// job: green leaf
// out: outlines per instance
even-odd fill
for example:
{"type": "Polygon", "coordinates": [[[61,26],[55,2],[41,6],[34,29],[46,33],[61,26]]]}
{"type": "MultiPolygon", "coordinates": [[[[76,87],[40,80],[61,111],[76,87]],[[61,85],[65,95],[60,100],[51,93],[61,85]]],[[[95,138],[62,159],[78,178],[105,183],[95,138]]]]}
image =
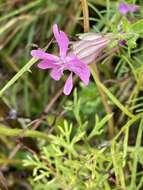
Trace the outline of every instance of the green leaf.
{"type": "Polygon", "coordinates": [[[98,136],[99,135],[103,132],[103,128],[108,121],[112,116],[112,114],[110,114],[106,115],[100,122],[99,119],[98,115],[96,115],[95,120],[96,118],[96,122],[94,127],[90,134],[89,133],[88,139],[90,139],[94,136],[98,136]]]}
{"type": "Polygon", "coordinates": [[[140,20],[131,25],[130,27],[132,31],[142,36],[143,36],[143,19],[140,20]]]}
{"type": "Polygon", "coordinates": [[[128,20],[124,17],[123,16],[122,23],[123,31],[126,32],[128,32],[130,28],[130,24],[128,20]]]}

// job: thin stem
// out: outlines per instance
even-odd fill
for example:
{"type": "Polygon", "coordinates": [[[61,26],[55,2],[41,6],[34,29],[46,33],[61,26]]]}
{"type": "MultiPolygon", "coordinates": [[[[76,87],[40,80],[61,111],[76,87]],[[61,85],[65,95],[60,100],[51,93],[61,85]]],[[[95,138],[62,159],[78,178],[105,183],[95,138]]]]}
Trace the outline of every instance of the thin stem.
{"type": "Polygon", "coordinates": [[[95,81],[98,86],[100,86],[100,90],[101,88],[104,92],[112,101],[123,113],[132,118],[133,117],[135,116],[122,104],[120,102],[110,91],[110,90],[103,85],[99,79],[99,77],[97,75],[95,68],[93,64],[90,65],[90,70],[95,81]]]}
{"type": "Polygon", "coordinates": [[[5,91],[19,79],[26,71],[29,71],[30,67],[38,60],[34,58],[32,58],[18,73],[3,87],[0,91],[0,98],[2,96],[5,91]]]}
{"type": "Polygon", "coordinates": [[[143,127],[143,120],[141,120],[138,131],[137,136],[136,144],[134,149],[133,156],[133,162],[132,173],[131,180],[130,189],[133,190],[137,188],[136,185],[135,181],[136,182],[137,169],[138,161],[138,157],[140,153],[139,149],[140,149],[142,137],[143,127]]]}
{"type": "MultiPolygon", "coordinates": [[[[88,4],[87,0],[82,0],[82,8],[83,12],[84,24],[84,32],[89,32],[90,27],[89,22],[89,17],[88,4]]],[[[103,90],[98,83],[96,83],[97,85],[98,90],[100,95],[101,95],[101,97],[105,110],[107,114],[112,114],[112,110],[109,104],[108,103],[108,99],[106,95],[103,90]]],[[[109,136],[110,139],[113,138],[114,134],[114,122],[112,117],[111,117],[108,122],[108,126],[109,136]]],[[[100,81],[99,73],[97,68],[96,65],[96,63],[94,67],[94,72],[96,72],[96,75],[99,81],[100,81]]],[[[91,66],[89,65],[90,70],[91,70],[91,66]]]]}
{"type": "Polygon", "coordinates": [[[1,170],[0,173],[0,185],[2,185],[3,189],[4,190],[8,190],[7,182],[1,170]]]}
{"type": "MultiPolygon", "coordinates": [[[[19,129],[15,128],[13,129],[6,127],[2,125],[0,125],[0,135],[11,136],[11,137],[16,136],[18,136],[22,134],[23,133],[23,129],[19,129]]],[[[24,137],[34,137],[44,139],[48,141],[50,140],[50,139],[47,134],[43,133],[38,131],[30,130],[27,129],[24,133],[24,137]]]]}
{"type": "Polygon", "coordinates": [[[17,9],[7,14],[0,18],[0,22],[6,20],[4,19],[9,19],[9,18],[17,15],[32,8],[36,6],[39,6],[37,5],[43,1],[41,0],[37,0],[39,1],[32,2],[25,6],[23,6],[19,9],[17,9]]]}
{"type": "MultiPolygon", "coordinates": [[[[99,83],[96,83],[98,88],[99,93],[101,96],[102,100],[106,113],[111,115],[112,113],[113,115],[112,110],[109,104],[108,103],[108,99],[106,95],[100,86],[100,85],[97,84],[99,83]]],[[[109,139],[112,139],[114,136],[114,122],[112,116],[108,121],[108,125],[109,139]]],[[[94,64],[94,70],[96,73],[96,75],[100,81],[99,76],[99,74],[96,64],[94,64]]],[[[91,66],[90,67],[91,69],[91,66]]]]}
{"type": "MultiPolygon", "coordinates": [[[[35,64],[38,59],[34,58],[32,58],[29,62],[16,73],[12,79],[10,79],[10,80],[0,91],[0,98],[1,98],[5,91],[9,88],[10,88],[10,86],[14,84],[25,72],[30,71],[30,68],[35,64]]],[[[46,50],[49,46],[53,40],[53,37],[52,40],[48,43],[46,47],[43,48],[43,50],[46,50]]]]}
{"type": "Polygon", "coordinates": [[[115,148],[115,142],[112,142],[111,151],[111,155],[114,168],[115,175],[116,181],[116,185],[119,186],[119,175],[118,168],[119,168],[117,164],[116,156],[114,155],[116,155],[115,148]]]}
{"type": "Polygon", "coordinates": [[[125,133],[125,130],[131,126],[132,124],[133,126],[133,122],[134,123],[143,116],[143,113],[140,113],[138,114],[133,117],[125,124],[114,138],[113,141],[115,141],[119,138],[122,133],[125,133]]]}
{"type": "Polygon", "coordinates": [[[83,0],[81,1],[82,3],[82,8],[83,14],[84,28],[84,32],[89,32],[90,28],[89,21],[89,13],[87,0],[83,0]]]}

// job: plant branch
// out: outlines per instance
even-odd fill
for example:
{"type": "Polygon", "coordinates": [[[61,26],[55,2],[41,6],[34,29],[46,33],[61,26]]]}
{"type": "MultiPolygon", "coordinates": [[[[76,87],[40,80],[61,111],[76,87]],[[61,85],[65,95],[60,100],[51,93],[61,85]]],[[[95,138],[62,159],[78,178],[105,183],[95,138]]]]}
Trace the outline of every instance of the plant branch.
{"type": "Polygon", "coordinates": [[[135,117],[134,116],[124,105],[120,103],[120,101],[110,92],[111,91],[107,89],[109,88],[107,88],[102,84],[97,75],[96,72],[95,68],[93,64],[90,65],[90,70],[94,79],[98,86],[100,86],[100,90],[101,88],[103,92],[106,93],[106,94],[117,107],[125,114],[131,118],[135,117]]]}
{"type": "MultiPolygon", "coordinates": [[[[1,124],[0,127],[0,135],[11,136],[11,137],[16,136],[18,136],[22,134],[23,133],[23,129],[19,129],[15,128],[14,129],[8,128],[4,126],[1,124]]],[[[45,139],[45,140],[49,141],[50,139],[47,134],[37,131],[26,129],[28,130],[24,131],[24,133],[23,137],[33,137],[45,139]]]]}
{"type": "MultiPolygon", "coordinates": [[[[88,4],[87,0],[82,0],[82,8],[83,12],[84,24],[84,32],[89,32],[90,27],[89,22],[89,17],[88,4]]],[[[95,81],[97,85],[98,91],[101,96],[102,102],[104,106],[105,110],[107,114],[112,114],[112,110],[109,104],[108,103],[108,99],[106,95],[103,90],[97,82],[95,81]]],[[[110,139],[113,138],[114,134],[114,122],[112,117],[111,117],[108,122],[108,127],[109,137],[110,139]]],[[[96,64],[93,63],[89,65],[90,70],[92,71],[92,67],[94,66],[94,72],[95,74],[96,72],[96,76],[99,81],[100,81],[99,73],[97,68],[96,64]]],[[[93,72],[91,72],[92,73],[93,75],[93,72]]]]}

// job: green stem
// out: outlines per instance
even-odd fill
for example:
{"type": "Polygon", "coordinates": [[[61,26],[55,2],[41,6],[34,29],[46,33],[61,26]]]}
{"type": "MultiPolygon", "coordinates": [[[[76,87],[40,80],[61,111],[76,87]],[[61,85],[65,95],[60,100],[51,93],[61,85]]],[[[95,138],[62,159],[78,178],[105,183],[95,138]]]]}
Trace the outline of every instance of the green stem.
{"type": "Polygon", "coordinates": [[[4,158],[0,158],[0,166],[4,164],[11,165],[21,165],[22,164],[22,160],[18,159],[13,158],[15,159],[9,159],[5,157],[4,158]]]}
{"type": "MultiPolygon", "coordinates": [[[[82,2],[82,6],[84,21],[84,32],[89,32],[90,27],[89,22],[89,15],[88,2],[89,1],[85,0],[80,1],[82,2]]],[[[97,87],[103,103],[103,105],[107,114],[112,114],[112,110],[109,104],[108,103],[108,99],[106,95],[103,90],[102,90],[98,84],[97,83],[97,87]]],[[[110,139],[112,139],[114,135],[114,123],[113,118],[110,118],[108,122],[109,140],[110,139]]],[[[99,78],[98,70],[95,64],[94,70],[96,73],[96,75],[99,81],[100,81],[100,76],[99,78]]]]}
{"type": "Polygon", "coordinates": [[[107,90],[109,89],[105,87],[100,81],[101,80],[99,80],[94,67],[94,64],[91,64],[89,67],[95,82],[96,82],[96,83],[104,92],[112,101],[120,110],[128,116],[132,118],[133,117],[135,116],[122,104],[120,102],[110,91],[111,90],[107,90]]]}
{"type": "Polygon", "coordinates": [[[132,174],[131,179],[130,190],[133,190],[137,188],[136,185],[135,181],[136,182],[137,167],[138,163],[138,157],[140,153],[140,149],[142,137],[143,127],[143,120],[141,120],[138,131],[137,137],[136,144],[134,148],[133,157],[133,161],[132,174]]]}
{"type": "Polygon", "coordinates": [[[36,6],[43,1],[41,0],[37,0],[39,1],[32,2],[25,6],[23,6],[19,9],[13,11],[7,14],[0,18],[0,22],[3,21],[4,21],[4,20],[17,15],[32,8],[36,6]]]}
{"type": "Polygon", "coordinates": [[[0,98],[2,96],[5,91],[19,79],[25,72],[29,70],[32,65],[38,60],[34,58],[32,58],[18,73],[3,87],[0,91],[0,98]]]}
{"type": "Polygon", "coordinates": [[[124,131],[128,128],[139,119],[143,116],[143,113],[139,113],[141,114],[138,114],[131,118],[121,129],[118,134],[114,137],[113,141],[116,141],[124,131]]]}
{"type": "Polygon", "coordinates": [[[119,161],[120,159],[117,155],[119,154],[117,148],[116,150],[116,145],[115,141],[112,141],[111,151],[111,155],[113,163],[114,169],[116,180],[116,186],[120,188],[118,189],[126,189],[125,184],[125,178],[123,170],[123,168],[120,161],[119,161]]]}
{"type": "Polygon", "coordinates": [[[135,79],[138,84],[138,80],[139,81],[137,74],[136,73],[136,71],[134,67],[130,61],[126,56],[122,55],[121,57],[126,61],[131,69],[135,79]]]}
{"type": "Polygon", "coordinates": [[[0,125],[0,135],[11,136],[11,137],[16,136],[18,136],[22,134],[24,138],[25,137],[32,137],[44,139],[48,141],[50,140],[49,136],[47,134],[37,131],[27,129],[24,131],[23,129],[19,129],[15,128],[14,129],[8,128],[2,125],[0,125]]]}

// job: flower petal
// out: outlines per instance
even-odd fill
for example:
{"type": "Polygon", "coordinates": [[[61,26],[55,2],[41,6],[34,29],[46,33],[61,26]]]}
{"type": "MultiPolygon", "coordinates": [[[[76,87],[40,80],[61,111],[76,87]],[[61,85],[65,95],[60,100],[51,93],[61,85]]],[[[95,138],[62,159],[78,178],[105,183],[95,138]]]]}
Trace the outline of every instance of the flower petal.
{"type": "Polygon", "coordinates": [[[89,32],[87,33],[80,34],[79,39],[89,41],[95,41],[96,39],[96,41],[101,38],[103,37],[103,35],[99,33],[89,32]]]}
{"type": "Polygon", "coordinates": [[[132,13],[137,12],[140,10],[140,6],[132,4],[130,4],[129,7],[129,11],[132,12],[132,13]]]}
{"type": "Polygon", "coordinates": [[[51,73],[50,74],[50,75],[53,79],[57,81],[60,80],[60,79],[63,74],[63,72],[60,68],[60,67],[57,68],[52,69],[51,73]]]}
{"type": "Polygon", "coordinates": [[[59,31],[58,28],[57,24],[54,24],[53,27],[53,31],[55,38],[58,43],[60,51],[60,55],[61,57],[65,57],[67,52],[68,48],[69,41],[67,36],[63,31],[59,31]]]}
{"type": "Polygon", "coordinates": [[[77,54],[82,51],[87,50],[91,47],[93,47],[97,49],[101,46],[102,48],[102,44],[104,47],[104,44],[108,44],[109,42],[109,40],[105,38],[100,38],[99,40],[95,41],[85,41],[85,40],[74,42],[73,45],[72,50],[73,48],[74,54],[78,55],[77,54]]]}
{"type": "Polygon", "coordinates": [[[106,41],[98,45],[93,45],[89,43],[90,44],[87,43],[88,46],[84,46],[86,47],[82,49],[82,46],[80,52],[77,48],[76,50],[74,49],[73,48],[73,53],[81,60],[85,58],[86,57],[90,57],[90,55],[94,53],[96,58],[97,56],[95,55],[98,55],[101,50],[102,50],[107,46],[108,42],[107,39],[106,41]]]}
{"type": "Polygon", "coordinates": [[[75,55],[71,55],[69,59],[73,59],[71,61],[66,64],[65,69],[66,70],[72,71],[73,72],[77,75],[78,75],[85,85],[88,85],[90,76],[90,72],[87,65],[76,57],[75,55]]]}
{"type": "Polygon", "coordinates": [[[124,3],[120,3],[118,9],[121,14],[125,14],[129,12],[129,8],[128,4],[124,3]]]}
{"type": "Polygon", "coordinates": [[[140,10],[140,6],[134,4],[120,3],[118,9],[121,14],[125,14],[129,12],[133,12],[131,13],[138,12],[140,10]]]}
{"type": "Polygon", "coordinates": [[[55,62],[59,60],[60,59],[56,56],[45,52],[41,50],[32,50],[31,53],[32,56],[36,58],[41,59],[53,61],[55,62]]]}
{"type": "Polygon", "coordinates": [[[101,50],[99,51],[95,53],[95,52],[85,57],[81,58],[77,55],[77,56],[80,60],[86,64],[90,64],[91,62],[95,61],[100,54],[101,52],[101,50]]]}
{"type": "Polygon", "coordinates": [[[72,73],[71,73],[65,83],[63,92],[64,92],[65,95],[69,95],[70,94],[73,87],[72,73]]]}
{"type": "Polygon", "coordinates": [[[57,64],[53,63],[55,62],[44,60],[40,61],[42,62],[38,62],[40,63],[36,66],[39,67],[41,69],[46,69],[57,68],[58,67],[57,64]]]}
{"type": "Polygon", "coordinates": [[[57,24],[54,24],[53,26],[53,30],[54,36],[57,42],[60,43],[59,40],[60,42],[60,35],[57,24]]]}
{"type": "Polygon", "coordinates": [[[125,41],[127,40],[120,40],[119,43],[120,46],[125,46],[127,42],[125,41]]]}

